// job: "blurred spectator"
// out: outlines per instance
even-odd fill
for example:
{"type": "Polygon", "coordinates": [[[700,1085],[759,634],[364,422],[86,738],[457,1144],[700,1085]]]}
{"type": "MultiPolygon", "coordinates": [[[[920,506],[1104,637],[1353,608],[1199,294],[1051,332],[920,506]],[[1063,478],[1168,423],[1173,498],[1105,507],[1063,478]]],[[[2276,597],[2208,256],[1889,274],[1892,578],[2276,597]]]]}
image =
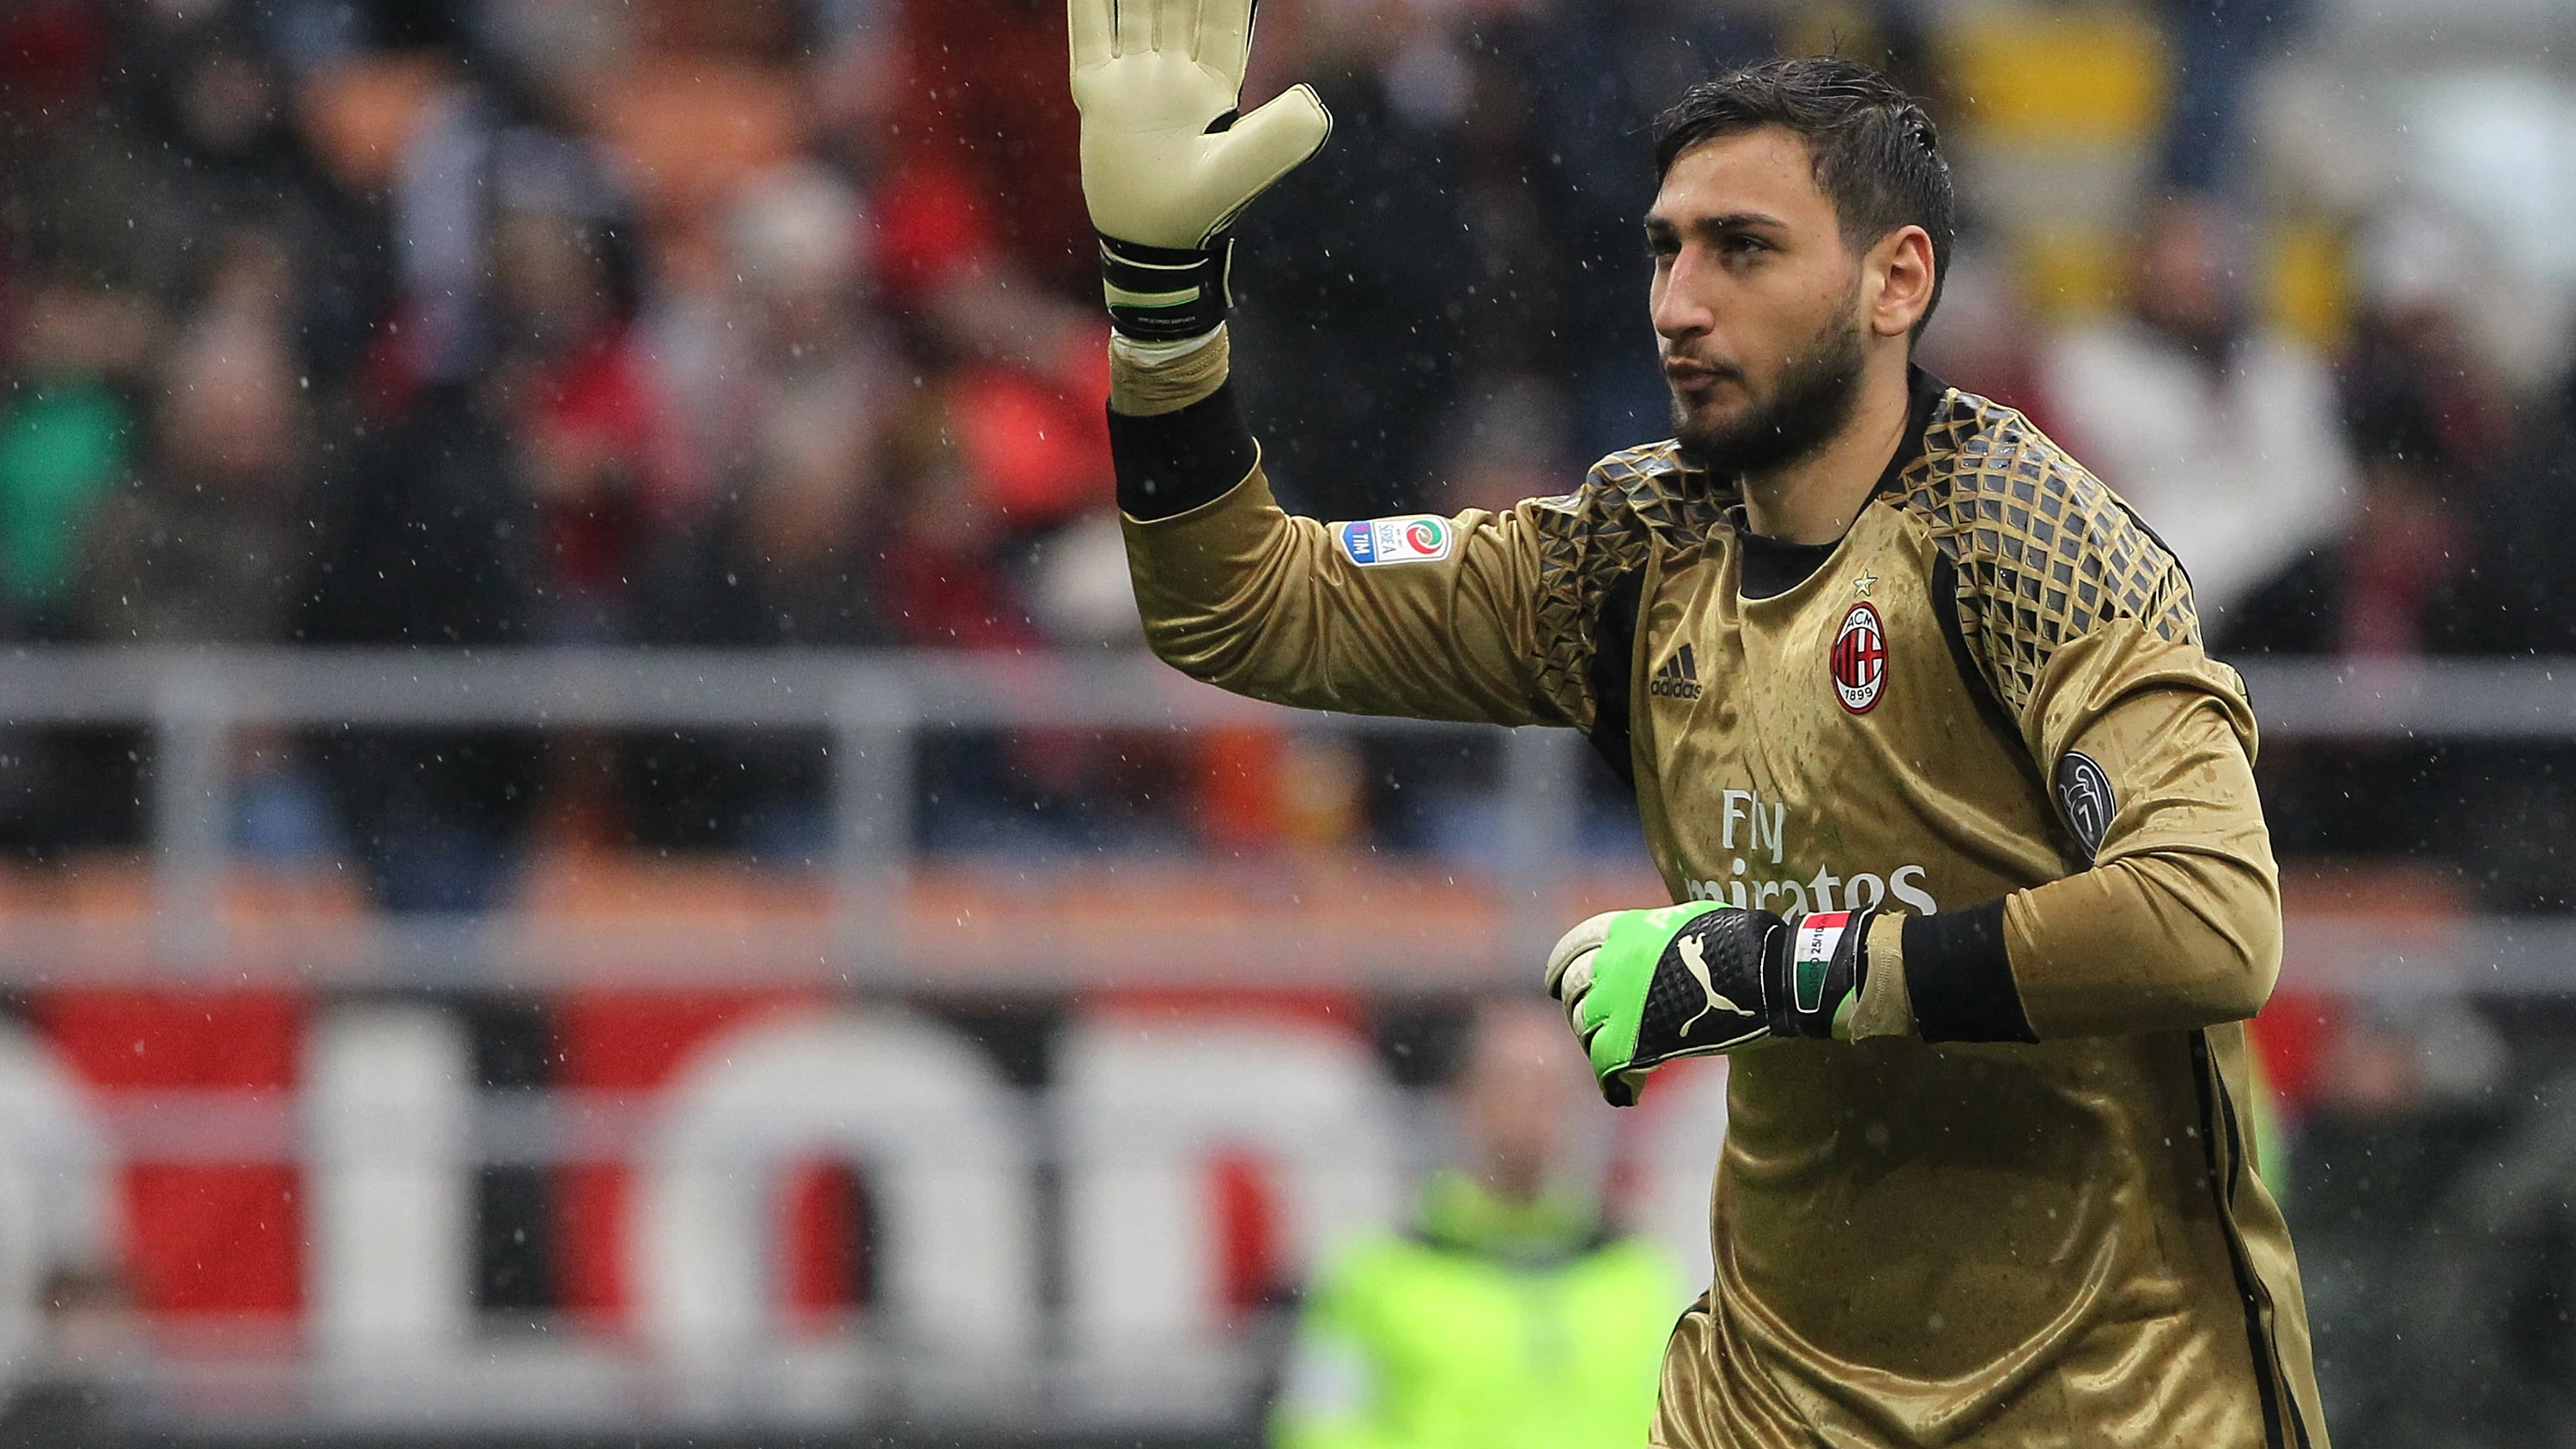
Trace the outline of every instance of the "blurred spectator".
{"type": "Polygon", "coordinates": [[[2307,0],[2158,0],[2174,51],[2175,86],[2163,164],[2164,180],[2186,190],[2207,191],[2238,181],[2243,103],[2257,65],[2292,35],[2307,8],[2307,0]]]}
{"type": "Polygon", "coordinates": [[[861,292],[865,211],[852,189],[822,169],[796,165],[753,180],[732,212],[725,271],[734,284],[684,310],[673,308],[649,323],[670,398],[688,420],[690,451],[713,475],[714,508],[663,545],[645,638],[668,643],[751,645],[877,643],[884,639],[874,581],[883,439],[900,366],[861,292]]]}
{"type": "Polygon", "coordinates": [[[2171,547],[2190,576],[2201,619],[2213,635],[2225,635],[2231,615],[2249,593],[2341,528],[2352,507],[2353,464],[2338,418],[2332,375],[2325,363],[2297,340],[2251,320],[2245,292],[2245,240],[2235,219],[2212,200],[2185,196],[2160,202],[2142,222],[2127,314],[2051,338],[2040,365],[2048,409],[2069,444],[2171,547]]]}
{"type": "MultiPolygon", "coordinates": [[[[138,289],[85,280],[87,269],[41,272],[16,300],[9,341],[10,394],[0,416],[0,632],[15,641],[59,641],[79,636],[83,542],[100,510],[132,468],[139,429],[135,398],[160,328],[158,312],[138,289]]],[[[129,840],[138,826],[134,737],[119,730],[11,730],[0,734],[0,846],[50,861],[66,851],[129,840]]]]}
{"type": "Polygon", "coordinates": [[[330,183],[294,128],[291,83],[249,6],[154,6],[128,10],[130,62],[120,77],[143,141],[161,155],[126,227],[145,254],[141,266],[170,301],[196,281],[205,257],[221,254],[234,235],[256,234],[281,253],[288,280],[275,297],[296,373],[344,368],[364,348],[368,328],[387,298],[384,228],[372,208],[330,183]]]}
{"type": "MultiPolygon", "coordinates": [[[[276,644],[289,639],[310,567],[307,510],[314,442],[288,348],[283,309],[292,292],[283,252],[259,237],[242,237],[218,263],[201,309],[162,367],[150,450],[142,466],[101,504],[86,533],[77,590],[77,634],[110,644],[276,644]]],[[[234,731],[233,842],[248,859],[312,864],[325,854],[332,832],[318,783],[300,764],[290,739],[274,729],[234,731]]],[[[111,770],[90,787],[112,797],[123,785],[123,770],[111,770]]]]}
{"type": "MultiPolygon", "coordinates": [[[[1564,379],[1571,409],[1565,446],[1578,465],[1669,434],[1670,394],[1654,362],[1653,338],[1646,319],[1647,267],[1640,225],[1656,189],[1649,135],[1653,118],[1690,84],[1723,68],[1762,59],[1773,46],[1772,16],[1756,6],[1643,0],[1538,0],[1487,5],[1492,45],[1477,50],[1480,74],[1509,86],[1504,105],[1482,107],[1479,124],[1490,130],[1509,124],[1494,115],[1522,117],[1522,134],[1500,168],[1487,163],[1482,195],[1520,199],[1539,248],[1502,281],[1522,291],[1523,317],[1543,324],[1541,367],[1564,379]]],[[[1476,224],[1489,230],[1495,221],[1490,199],[1476,224]]]]}
{"type": "Polygon", "coordinates": [[[1997,247],[1964,237],[1953,252],[1950,272],[1943,282],[1940,306],[1917,351],[1917,361],[1947,383],[2020,410],[2046,433],[2056,427],[2030,340],[2036,328],[2021,279],[2005,265],[1997,247]]]}
{"type": "Polygon", "coordinates": [[[652,582],[650,613],[641,637],[653,642],[701,646],[852,646],[884,643],[889,636],[875,586],[878,551],[870,508],[877,502],[875,437],[849,427],[849,415],[825,405],[773,414],[748,469],[705,526],[672,542],[652,582]]]}
{"type": "Polygon", "coordinates": [[[506,204],[494,225],[495,322],[500,333],[492,380],[502,394],[520,454],[519,476],[531,492],[538,535],[538,612],[530,622],[541,643],[620,642],[632,633],[636,583],[657,531],[685,519],[697,506],[696,492],[680,468],[664,405],[611,272],[608,233],[533,196],[525,207],[506,204]]]}
{"type": "Polygon", "coordinates": [[[1527,406],[1541,388],[1553,394],[1531,412],[1552,493],[1595,457],[1665,435],[1669,405],[1644,319],[1646,277],[1639,226],[1655,186],[1647,133],[1653,115],[1711,69],[1760,56],[1770,40],[1769,18],[1745,7],[1643,0],[1317,0],[1303,11],[1306,54],[1290,54],[1278,72],[1314,82],[1337,118],[1332,165],[1301,168],[1244,221],[1238,370],[1248,379],[1244,398],[1284,496],[1317,513],[1341,518],[1427,505],[1457,463],[1446,447],[1495,408],[1527,406]]]}
{"type": "MultiPolygon", "coordinates": [[[[2576,600],[2567,584],[2576,577],[2576,537],[2552,523],[2576,497],[2576,370],[2571,370],[2555,388],[2544,390],[2518,418],[2496,415],[2497,389],[2479,388],[2457,406],[2441,406],[2441,414],[2478,418],[2483,425],[2469,433],[2466,446],[2492,451],[2496,460],[2482,487],[2462,498],[2475,538],[2475,558],[2464,591],[2478,619],[2474,638],[2463,642],[2478,653],[2576,655],[2576,600]]],[[[2449,365],[2435,374],[2436,381],[2457,384],[2491,376],[2447,340],[2433,350],[2449,365]]],[[[2445,400],[2456,395],[2448,386],[2438,396],[2445,400]]]]}
{"type": "Polygon", "coordinates": [[[533,495],[530,613],[517,621],[539,642],[601,642],[624,638],[631,627],[632,591],[650,528],[686,513],[698,500],[631,325],[641,301],[640,259],[628,210],[596,143],[579,131],[583,47],[545,54],[525,26],[495,17],[489,47],[467,49],[460,72],[476,79],[443,87],[410,131],[390,196],[400,270],[400,299],[370,361],[375,410],[399,416],[424,389],[471,381],[515,456],[512,476],[533,495]]]}
{"type": "Polygon", "coordinates": [[[527,331],[554,323],[558,331],[545,339],[561,346],[563,325],[591,319],[563,314],[579,304],[567,294],[578,284],[615,290],[609,311],[629,315],[638,283],[625,197],[612,180],[599,146],[577,126],[584,99],[578,76],[534,68],[505,46],[432,50],[441,82],[397,136],[402,144],[387,199],[397,273],[396,324],[380,340],[378,388],[397,404],[418,387],[456,380],[493,366],[497,356],[530,341],[527,331]],[[535,225],[549,222],[577,237],[587,265],[574,267],[536,250],[535,225]],[[513,222],[528,223],[507,240],[497,233],[513,222]]]}
{"type": "Polygon", "coordinates": [[[694,285],[666,284],[640,323],[672,407],[686,420],[688,452],[711,476],[711,491],[721,492],[739,479],[759,444],[762,427],[783,408],[814,405],[834,410],[855,438],[878,435],[902,365],[893,336],[869,292],[871,212],[864,195],[828,168],[800,161],[748,177],[722,220],[720,263],[694,285]]]}
{"type": "Polygon", "coordinates": [[[1470,363],[1464,343],[1470,293],[1481,277],[1479,234],[1469,212],[1466,127],[1478,100],[1478,73],[1428,0],[1326,0],[1309,18],[1310,49],[1295,70],[1317,88],[1336,119],[1331,164],[1302,167],[1285,178],[1241,224],[1237,365],[1246,407],[1279,490],[1308,512],[1343,519],[1397,511],[1415,500],[1437,466],[1433,446],[1470,363]]]}
{"type": "MultiPolygon", "coordinates": [[[[328,459],[317,481],[315,569],[301,600],[297,637],[311,643],[454,647],[526,642],[536,592],[530,555],[537,540],[533,510],[491,388],[448,383],[424,391],[403,419],[328,459]]],[[[540,776],[534,743],[525,736],[493,731],[382,733],[343,730],[324,741],[322,758],[343,827],[381,902],[394,909],[462,909],[492,904],[509,879],[540,776]]]]}
{"type": "Polygon", "coordinates": [[[900,642],[930,648],[1020,647],[1037,642],[1034,627],[1008,567],[1009,551],[999,510],[973,468],[968,442],[954,426],[946,390],[917,403],[899,418],[890,440],[888,506],[882,518],[887,618],[900,642]]]}
{"type": "Polygon", "coordinates": [[[1065,81],[1064,12],[1057,0],[941,0],[904,5],[908,65],[900,107],[898,167],[949,175],[977,196],[1001,203],[990,210],[1001,261],[1066,295],[1089,296],[1097,286],[1097,266],[1088,214],[1079,189],[1078,116],[1065,81]]]}
{"type": "Polygon", "coordinates": [[[804,68],[818,157],[863,180],[875,179],[904,108],[917,99],[904,73],[904,6],[900,0],[811,0],[806,7],[810,58],[804,68]]]}
{"type": "MultiPolygon", "coordinates": [[[[114,643],[268,643],[285,641],[306,568],[304,510],[311,443],[284,340],[255,312],[217,303],[182,338],[163,370],[151,447],[144,465],[103,503],[87,532],[79,586],[80,633],[114,643]]],[[[253,286],[266,291],[283,281],[272,256],[244,259],[253,286]]]]}
{"type": "MultiPolygon", "coordinates": [[[[1013,368],[963,369],[898,415],[891,438],[881,545],[882,597],[895,641],[915,647],[1025,650],[1101,627],[1098,516],[1110,493],[1101,469],[1106,447],[1066,446],[1067,429],[1103,425],[1097,405],[1077,414],[1067,389],[1013,368]]],[[[922,775],[929,781],[927,839],[932,848],[962,850],[1096,848],[1113,834],[1128,844],[1177,843],[1176,792],[1167,787],[1171,743],[1092,731],[1034,730],[1001,735],[941,733],[924,739],[922,775]]]]}
{"type": "Polygon", "coordinates": [[[1465,1160],[1431,1179],[1413,1232],[1353,1245],[1323,1267],[1303,1311],[1273,1421],[1274,1441],[1285,1449],[1542,1449],[1607,1449],[1641,1443],[1651,1420],[1664,1343],[1681,1297],[1677,1273],[1652,1249],[1604,1231],[1593,1191],[1565,1173],[1567,1151],[1589,1077],[1558,1013],[1541,1003],[1491,1002],[1479,1012],[1454,1094],[1465,1160]]]}
{"type": "MultiPolygon", "coordinates": [[[[2340,377],[2345,429],[2360,460],[2354,512],[2338,535],[2318,542],[2211,631],[2221,653],[2310,655],[2399,663],[2435,654],[2509,652],[2530,646],[2535,619],[2514,604],[2529,516],[2503,519],[2488,494],[2501,485],[2512,411],[2500,383],[2445,308],[2399,293],[2382,298],[2365,312],[2340,377]]],[[[2449,741],[2301,745],[2268,751],[2261,769],[2275,841],[2287,853],[2418,854],[2446,862],[2495,910],[2565,909],[2576,902],[2576,864],[2545,843],[2567,828],[2576,799],[2564,744],[2449,741]]]]}
{"type": "MultiPolygon", "coordinates": [[[[2533,400],[2517,428],[2491,370],[2438,313],[2417,323],[2430,394],[2448,451],[2488,462],[2443,495],[2451,528],[2465,555],[2448,572],[2431,641],[2438,648],[2495,656],[2576,655],[2576,603],[2569,600],[2568,580],[2576,575],[2576,549],[2554,521],[2576,495],[2576,374],[2533,400]]],[[[2576,851],[2561,843],[2576,838],[2576,743],[2561,738],[2452,745],[2464,768],[2444,806],[2459,825],[2452,851],[2491,909],[2558,913],[2576,910],[2576,851]]]]}
{"type": "Polygon", "coordinates": [[[2226,650],[2243,653],[2325,654],[2351,658],[2402,658],[2478,647],[2478,634],[2504,622],[2460,607],[2474,550],[2465,512],[2498,444],[2491,402],[2458,385],[2470,376],[2450,328],[2439,316],[2393,317],[2376,312],[2368,317],[2345,363],[2342,385],[2345,429],[2360,463],[2349,524],[2257,590],[2215,633],[2226,650]]]}
{"type": "MultiPolygon", "coordinates": [[[[656,644],[745,647],[880,645],[892,638],[878,580],[885,543],[884,436],[896,365],[860,296],[862,211],[850,188],[819,169],[796,167],[757,179],[734,208],[727,271],[738,283],[714,302],[723,319],[690,335],[681,316],[659,319],[674,344],[659,349],[674,372],[673,395],[693,407],[699,454],[713,460],[719,496],[708,516],[658,547],[637,637],[656,644]]],[[[626,768],[639,840],[665,846],[745,845],[764,860],[818,859],[828,848],[829,766],[820,739],[769,730],[744,736],[658,737],[629,746],[626,768]]]]}
{"type": "MultiPolygon", "coordinates": [[[[2405,661],[2447,643],[2461,618],[2452,593],[2468,560],[2468,540],[2450,503],[2453,460],[2421,390],[2422,374],[2392,370],[2384,339],[2374,331],[2359,345],[2347,395],[2348,427],[2361,455],[2355,504],[2348,526],[2309,545],[2275,577],[2209,626],[2217,652],[2236,659],[2275,653],[2405,661]]],[[[2455,747],[2394,742],[2342,745],[2303,742],[2267,751],[2262,768],[2271,829],[2282,850],[2298,854],[2449,853],[2459,843],[2446,837],[2462,784],[2455,747]]]]}
{"type": "Polygon", "coordinates": [[[10,348],[11,397],[0,419],[0,599],[9,633],[18,638],[56,638],[67,631],[81,537],[99,500],[127,467],[135,424],[129,395],[156,334],[155,313],[134,294],[49,279],[38,282],[20,301],[10,348]]]}

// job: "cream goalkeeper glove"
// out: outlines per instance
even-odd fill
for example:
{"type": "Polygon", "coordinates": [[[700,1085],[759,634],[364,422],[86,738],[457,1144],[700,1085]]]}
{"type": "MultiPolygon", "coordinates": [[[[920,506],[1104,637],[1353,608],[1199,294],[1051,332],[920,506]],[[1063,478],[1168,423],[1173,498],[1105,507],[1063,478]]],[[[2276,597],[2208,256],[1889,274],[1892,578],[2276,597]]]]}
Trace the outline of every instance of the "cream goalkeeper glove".
{"type": "Polygon", "coordinates": [[[1223,322],[1231,244],[1228,229],[1246,204],[1321,148],[1331,129],[1330,117],[1314,90],[1301,84],[1246,116],[1236,111],[1253,31],[1255,0],[1069,0],[1073,95],[1081,114],[1081,173],[1088,209],[1099,238],[1106,296],[1115,331],[1138,342],[1171,343],[1204,336],[1223,322]]]}

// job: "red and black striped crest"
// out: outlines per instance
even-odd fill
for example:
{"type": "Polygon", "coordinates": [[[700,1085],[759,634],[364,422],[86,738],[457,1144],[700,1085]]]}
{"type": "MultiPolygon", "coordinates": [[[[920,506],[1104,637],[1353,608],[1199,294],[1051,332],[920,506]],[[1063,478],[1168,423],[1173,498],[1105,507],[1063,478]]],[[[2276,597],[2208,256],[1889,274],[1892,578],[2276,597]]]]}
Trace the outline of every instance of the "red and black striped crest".
{"type": "Polygon", "coordinates": [[[1862,714],[1869,712],[1881,698],[1886,678],[1888,651],[1882,620],[1872,603],[1857,602],[1845,616],[1830,650],[1830,670],[1840,702],[1849,713],[1862,714]]]}

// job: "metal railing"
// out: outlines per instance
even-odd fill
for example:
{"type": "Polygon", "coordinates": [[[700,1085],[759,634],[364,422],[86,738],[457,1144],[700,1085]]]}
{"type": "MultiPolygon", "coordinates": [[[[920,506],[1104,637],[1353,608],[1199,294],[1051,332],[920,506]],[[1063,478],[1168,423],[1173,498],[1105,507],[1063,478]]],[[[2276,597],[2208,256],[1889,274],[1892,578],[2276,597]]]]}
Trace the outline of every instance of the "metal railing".
{"type": "MultiPolygon", "coordinates": [[[[598,971],[609,958],[645,975],[720,954],[740,970],[817,974],[851,985],[904,985],[941,956],[974,954],[905,925],[904,898],[920,864],[912,849],[917,741],[926,730],[1042,727],[1128,731],[1267,724],[1309,731],[1477,729],[1281,710],[1198,685],[1140,653],[1012,655],[733,651],[58,650],[0,654],[0,726],[138,726],[150,735],[149,846],[154,876],[148,940],[121,939],[94,921],[16,922],[0,972],[23,982],[148,967],[172,975],[230,967],[222,897],[233,791],[227,737],[250,727],[810,730],[828,734],[834,845],[828,923],[782,923],[771,940],[709,939],[665,922],[623,934],[613,922],[522,930],[495,916],[376,918],[309,933],[272,956],[282,969],[354,983],[433,981],[462,969],[484,984],[531,984],[598,971]]],[[[2267,741],[2576,738],[2576,658],[2497,662],[2443,661],[2266,663],[2244,669],[2267,741]]],[[[1504,733],[1496,866],[1478,883],[1497,928],[1432,961],[1411,952],[1321,965],[1323,978],[1385,983],[1411,967],[1452,985],[1511,968],[1564,922],[1586,748],[1570,731],[1518,730],[1504,733]]],[[[2483,981],[2508,989],[2576,989],[2576,929],[2545,919],[2489,918],[2411,942],[2326,920],[2334,971],[2345,984],[2415,990],[2483,981]]],[[[1314,983],[1324,939],[1302,939],[1294,916],[1272,922],[1254,947],[1314,983]]],[[[1122,943],[1147,975],[1186,974],[1205,940],[1122,943]]],[[[1047,984],[1081,985],[1090,969],[1075,951],[1047,984]]]]}

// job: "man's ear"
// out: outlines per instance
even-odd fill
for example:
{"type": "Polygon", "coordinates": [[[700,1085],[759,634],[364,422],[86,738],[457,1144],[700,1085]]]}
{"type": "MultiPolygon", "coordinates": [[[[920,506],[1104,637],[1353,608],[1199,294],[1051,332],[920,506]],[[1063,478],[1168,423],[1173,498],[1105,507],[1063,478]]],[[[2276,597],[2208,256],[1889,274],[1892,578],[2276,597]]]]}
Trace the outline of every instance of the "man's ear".
{"type": "Polygon", "coordinates": [[[1874,333],[1882,338],[1908,335],[1930,307],[1935,279],[1935,263],[1930,237],[1922,227],[1909,225],[1893,231],[1872,248],[1867,260],[1868,274],[1877,284],[1868,305],[1868,320],[1874,333]]]}

